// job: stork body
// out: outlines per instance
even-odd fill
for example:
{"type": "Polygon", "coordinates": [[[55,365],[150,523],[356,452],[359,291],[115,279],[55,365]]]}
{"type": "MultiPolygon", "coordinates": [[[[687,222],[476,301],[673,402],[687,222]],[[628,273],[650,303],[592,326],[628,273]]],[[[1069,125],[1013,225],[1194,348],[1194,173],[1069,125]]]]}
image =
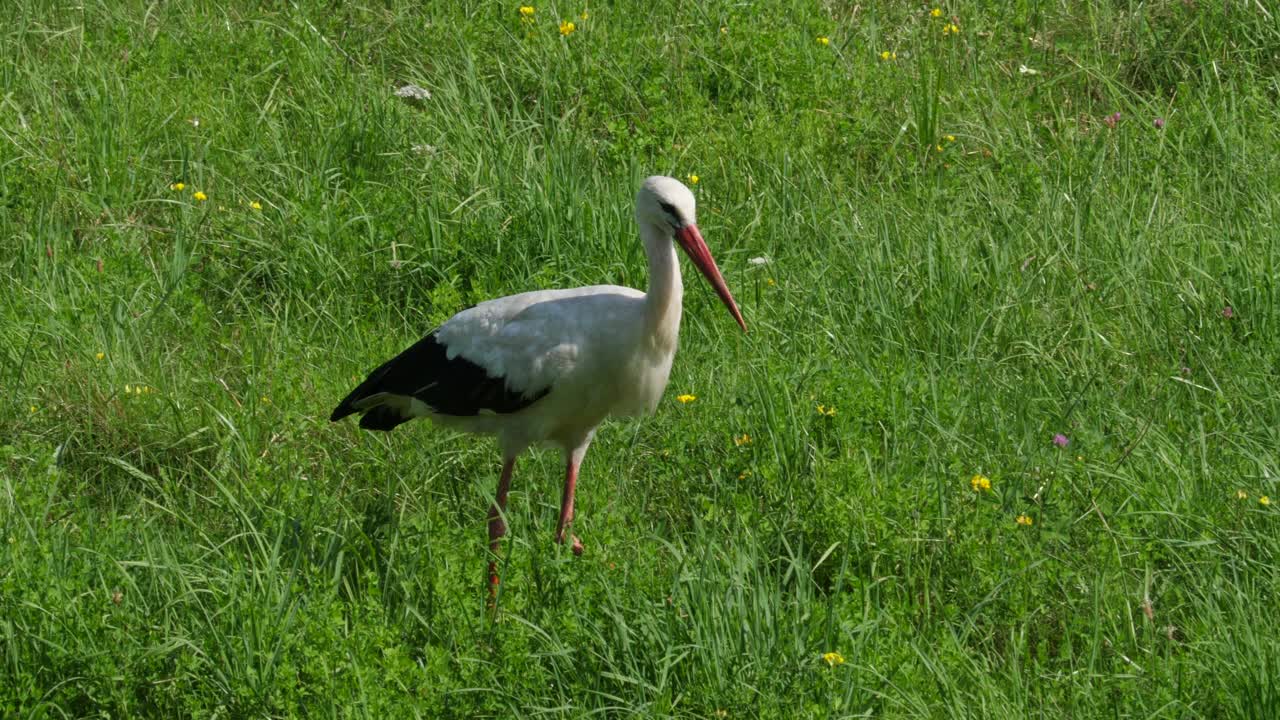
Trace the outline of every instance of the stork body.
{"type": "MultiPolygon", "coordinates": [[[[673,240],[680,243],[745,330],[743,320],[697,228],[693,196],[684,185],[670,177],[650,177],[637,194],[636,215],[649,263],[649,292],[609,285],[522,293],[485,302],[461,312],[396,357],[376,369],[339,404],[330,418],[335,421],[354,413],[362,413],[360,426],[385,431],[416,417],[426,417],[442,425],[470,433],[495,435],[503,455],[503,469],[489,517],[489,539],[494,553],[506,528],[502,515],[516,458],[531,445],[550,445],[564,452],[566,473],[556,540],[562,543],[571,520],[578,469],[598,425],[606,418],[653,413],[665,389],[677,346],[683,289],[673,240]]],[[[496,564],[490,560],[489,579],[491,594],[497,587],[496,564]]],[[[573,552],[581,554],[583,545],[573,536],[573,552]]]]}

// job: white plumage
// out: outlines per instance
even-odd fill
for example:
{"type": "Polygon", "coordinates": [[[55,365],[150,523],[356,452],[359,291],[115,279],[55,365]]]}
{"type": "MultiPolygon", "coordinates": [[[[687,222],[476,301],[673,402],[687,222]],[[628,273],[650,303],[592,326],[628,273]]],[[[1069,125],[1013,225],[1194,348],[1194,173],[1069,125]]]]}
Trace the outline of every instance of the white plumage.
{"type": "MultiPolygon", "coordinates": [[[[491,548],[495,551],[505,530],[502,514],[516,457],[531,445],[547,444],[560,448],[566,455],[566,480],[556,541],[562,542],[573,513],[573,497],[578,468],[597,426],[608,416],[636,416],[654,411],[665,389],[677,346],[683,290],[673,240],[683,247],[745,331],[746,326],[696,226],[695,201],[689,189],[673,178],[656,176],[646,179],[636,197],[636,218],[646,250],[650,272],[648,293],[616,285],[528,292],[488,301],[455,315],[427,337],[377,369],[334,410],[332,420],[359,412],[363,428],[388,430],[413,417],[427,417],[443,425],[468,432],[497,435],[505,464],[489,519],[491,548]]],[[[496,566],[490,561],[490,593],[497,587],[496,566]]],[[[574,537],[575,553],[583,548],[574,537]]]]}

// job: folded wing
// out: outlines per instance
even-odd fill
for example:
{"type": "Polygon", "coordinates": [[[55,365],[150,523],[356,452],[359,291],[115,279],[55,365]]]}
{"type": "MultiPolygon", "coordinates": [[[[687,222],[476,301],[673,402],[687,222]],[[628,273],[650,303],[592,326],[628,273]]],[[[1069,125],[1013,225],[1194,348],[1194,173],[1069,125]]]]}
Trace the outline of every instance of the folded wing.
{"type": "Polygon", "coordinates": [[[515,413],[535,403],[550,392],[558,380],[571,374],[577,366],[584,325],[573,308],[588,309],[575,301],[576,294],[592,295],[590,287],[571,291],[545,291],[526,293],[483,303],[458,314],[430,334],[376,369],[337,406],[330,417],[335,421],[355,413],[362,413],[361,428],[387,431],[415,417],[427,415],[466,416],[515,413]]]}

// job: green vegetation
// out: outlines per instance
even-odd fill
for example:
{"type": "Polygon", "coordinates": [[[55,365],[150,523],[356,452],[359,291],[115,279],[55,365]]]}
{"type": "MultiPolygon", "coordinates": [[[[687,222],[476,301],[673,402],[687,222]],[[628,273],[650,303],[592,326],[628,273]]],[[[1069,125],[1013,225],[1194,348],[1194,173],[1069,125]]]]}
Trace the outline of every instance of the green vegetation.
{"type": "Polygon", "coordinates": [[[387,0],[325,3],[12,0],[0,5],[0,709],[3,717],[1093,717],[1280,717],[1280,162],[1280,14],[1263,2],[1010,2],[941,6],[784,0],[536,5],[526,21],[514,3],[387,0]],[[328,411],[363,373],[469,303],[520,290],[608,282],[644,287],[645,265],[630,212],[637,181],[649,174],[698,175],[699,221],[753,332],[743,336],[707,288],[690,275],[683,340],[666,401],[652,420],[605,425],[584,466],[575,528],[588,547],[581,559],[552,543],[561,470],[557,452],[529,455],[515,475],[497,621],[484,611],[485,514],[499,469],[493,445],[415,422],[386,437],[327,422],[328,411]],[[408,82],[432,90],[422,103],[394,96],[408,82]]]}

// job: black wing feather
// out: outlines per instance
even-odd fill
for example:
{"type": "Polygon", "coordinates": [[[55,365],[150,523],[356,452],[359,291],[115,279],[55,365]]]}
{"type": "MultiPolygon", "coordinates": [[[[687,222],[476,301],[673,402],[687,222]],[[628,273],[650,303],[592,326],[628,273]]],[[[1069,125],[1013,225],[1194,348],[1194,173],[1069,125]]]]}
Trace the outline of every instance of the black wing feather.
{"type": "Polygon", "coordinates": [[[447,349],[433,332],[375,370],[334,409],[330,419],[336,421],[357,412],[363,412],[360,427],[368,429],[388,431],[412,418],[408,411],[410,398],[416,398],[438,414],[456,416],[474,416],[484,411],[500,414],[512,413],[528,407],[548,393],[548,387],[530,395],[509,388],[504,378],[491,376],[483,367],[460,356],[449,359],[447,349]],[[381,394],[381,400],[362,408],[360,402],[381,394]]]}

